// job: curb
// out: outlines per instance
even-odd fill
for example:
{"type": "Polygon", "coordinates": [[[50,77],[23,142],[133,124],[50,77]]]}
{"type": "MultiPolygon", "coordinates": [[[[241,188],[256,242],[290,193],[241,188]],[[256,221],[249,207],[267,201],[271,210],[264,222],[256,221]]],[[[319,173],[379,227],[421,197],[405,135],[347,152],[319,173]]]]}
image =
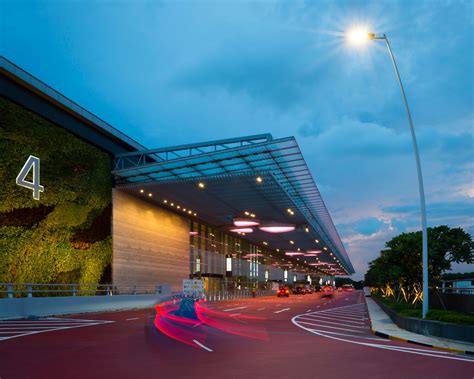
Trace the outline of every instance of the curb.
{"type": "Polygon", "coordinates": [[[436,349],[450,352],[461,353],[474,356],[474,351],[470,351],[451,348],[440,346],[427,344],[415,341],[405,339],[395,336],[388,335],[388,334],[377,331],[371,328],[370,330],[372,334],[377,336],[383,338],[395,341],[404,342],[432,348],[436,349]]]}

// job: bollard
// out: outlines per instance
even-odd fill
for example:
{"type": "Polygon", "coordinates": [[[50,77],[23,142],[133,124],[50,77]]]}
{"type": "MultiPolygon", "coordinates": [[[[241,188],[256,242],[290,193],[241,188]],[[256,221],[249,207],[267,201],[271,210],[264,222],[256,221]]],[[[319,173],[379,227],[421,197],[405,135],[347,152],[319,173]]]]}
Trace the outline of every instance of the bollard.
{"type": "Polygon", "coordinates": [[[76,296],[77,289],[76,284],[73,284],[72,287],[72,296],[76,296]]]}
{"type": "Polygon", "coordinates": [[[32,298],[33,296],[32,289],[32,285],[27,285],[27,296],[28,298],[32,298]]]}
{"type": "Polygon", "coordinates": [[[133,291],[133,295],[136,295],[137,294],[136,287],[137,286],[134,286],[133,291]]]}

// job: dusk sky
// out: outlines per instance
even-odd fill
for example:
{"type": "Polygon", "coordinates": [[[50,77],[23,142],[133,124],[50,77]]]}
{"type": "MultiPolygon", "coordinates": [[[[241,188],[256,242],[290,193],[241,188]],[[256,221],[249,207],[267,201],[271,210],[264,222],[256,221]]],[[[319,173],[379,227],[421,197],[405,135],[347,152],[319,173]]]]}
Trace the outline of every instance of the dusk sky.
{"type": "MultiPolygon", "coordinates": [[[[149,148],[270,132],[275,138],[295,135],[356,270],[355,279],[362,279],[369,261],[377,257],[385,242],[396,234],[421,228],[416,169],[405,111],[387,50],[383,42],[374,40],[362,47],[348,45],[343,33],[355,25],[364,25],[371,31],[387,34],[397,59],[412,111],[419,144],[425,184],[429,225],[460,226],[474,236],[474,29],[472,1],[260,1],[166,2],[152,1],[22,1],[2,0],[0,4],[0,42],[1,54],[149,148]]],[[[456,266],[456,271],[474,271],[474,265],[456,266]]]]}

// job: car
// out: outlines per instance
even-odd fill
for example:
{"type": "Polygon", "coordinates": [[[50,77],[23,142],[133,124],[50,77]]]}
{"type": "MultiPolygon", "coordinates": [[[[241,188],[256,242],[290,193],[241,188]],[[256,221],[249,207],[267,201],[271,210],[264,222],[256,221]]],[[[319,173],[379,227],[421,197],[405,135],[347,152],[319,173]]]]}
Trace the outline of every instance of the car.
{"type": "Polygon", "coordinates": [[[344,284],[346,285],[342,285],[342,290],[346,292],[352,292],[354,291],[354,287],[353,286],[349,284],[344,284]]]}
{"type": "Polygon", "coordinates": [[[289,289],[285,287],[284,287],[277,289],[277,297],[283,297],[281,296],[288,297],[289,297],[289,289]]]}
{"type": "Polygon", "coordinates": [[[344,291],[343,290],[342,287],[337,287],[337,291],[340,292],[344,291]]]}
{"type": "Polygon", "coordinates": [[[306,294],[306,290],[304,288],[300,287],[296,287],[294,288],[293,289],[293,294],[299,295],[303,295],[306,294]]]}
{"type": "Polygon", "coordinates": [[[315,292],[321,292],[322,288],[321,285],[315,285],[314,293],[315,292]]]}
{"type": "Polygon", "coordinates": [[[327,285],[322,288],[322,297],[328,297],[333,296],[334,292],[334,288],[331,286],[327,285]]]}
{"type": "Polygon", "coordinates": [[[313,292],[314,291],[310,288],[306,288],[306,290],[305,288],[306,294],[312,294],[313,292]]]}

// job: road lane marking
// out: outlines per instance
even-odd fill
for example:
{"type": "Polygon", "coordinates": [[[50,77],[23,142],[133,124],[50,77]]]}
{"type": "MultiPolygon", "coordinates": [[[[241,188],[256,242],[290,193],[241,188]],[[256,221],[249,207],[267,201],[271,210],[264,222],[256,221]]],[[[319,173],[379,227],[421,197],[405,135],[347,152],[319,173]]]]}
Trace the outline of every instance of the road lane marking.
{"type": "Polygon", "coordinates": [[[308,324],[308,325],[321,327],[328,328],[332,329],[349,331],[353,333],[358,333],[362,334],[365,332],[344,328],[336,327],[312,323],[303,321],[298,321],[299,324],[308,324]]]}
{"type": "Polygon", "coordinates": [[[360,322],[347,320],[340,320],[336,318],[326,314],[327,315],[315,314],[317,313],[313,313],[311,314],[305,314],[306,317],[311,317],[327,319],[337,321],[350,323],[354,324],[365,325],[365,323],[364,322],[360,322]]]}
{"type": "Polygon", "coordinates": [[[308,309],[307,312],[311,312],[311,309],[308,309]]]}
{"type": "Polygon", "coordinates": [[[375,340],[380,342],[384,342],[384,340],[379,337],[373,337],[357,336],[350,334],[343,333],[330,331],[317,329],[306,329],[316,332],[321,332],[319,333],[314,333],[316,334],[324,336],[323,334],[331,334],[336,335],[349,337],[353,338],[362,339],[375,340]]]}
{"type": "Polygon", "coordinates": [[[248,307],[245,306],[240,307],[232,308],[224,310],[224,312],[227,312],[235,310],[244,309],[248,307]]]}
{"type": "Polygon", "coordinates": [[[135,318],[131,318],[125,320],[127,321],[137,320],[140,318],[136,317],[135,318]]]}
{"type": "Polygon", "coordinates": [[[240,313],[234,313],[236,314],[231,314],[230,317],[236,316],[242,314],[240,313]]]}
{"type": "Polygon", "coordinates": [[[260,311],[266,309],[264,308],[261,308],[257,309],[257,311],[260,311]]]}
{"type": "Polygon", "coordinates": [[[279,313],[290,310],[292,308],[286,308],[273,312],[275,313],[279,313]]]}
{"type": "Polygon", "coordinates": [[[213,350],[199,342],[200,341],[194,340],[192,341],[202,348],[208,351],[209,352],[213,352],[213,350]]]}
{"type": "MultiPolygon", "coordinates": [[[[346,324],[335,322],[323,320],[317,320],[310,318],[302,316],[301,315],[300,319],[310,320],[314,322],[317,321],[321,323],[325,323],[343,326],[356,328],[361,329],[366,329],[368,330],[369,328],[365,326],[359,326],[346,324]]],[[[325,325],[319,324],[320,326],[324,326],[325,325]]]]}
{"type": "Polygon", "coordinates": [[[20,331],[16,332],[17,334],[12,336],[2,337],[1,340],[6,340],[20,337],[52,331],[63,330],[78,328],[89,326],[99,325],[111,323],[113,323],[116,321],[111,321],[103,320],[95,322],[89,322],[92,320],[85,320],[83,321],[87,321],[80,325],[68,326],[60,326],[60,327],[44,329],[43,327],[40,327],[42,330],[27,331],[23,333],[20,331]]]}
{"type": "MultiPolygon", "coordinates": [[[[339,341],[376,348],[413,354],[436,357],[445,359],[458,360],[470,362],[474,362],[474,359],[460,356],[456,354],[447,352],[439,352],[435,350],[431,350],[415,349],[403,346],[387,345],[389,341],[367,337],[352,335],[348,335],[341,333],[337,333],[311,328],[300,324],[305,323],[297,319],[308,316],[306,313],[292,317],[291,321],[293,324],[313,334],[323,337],[339,341]],[[373,342],[365,342],[354,340],[355,339],[372,339],[378,341],[378,343],[373,342]],[[336,335],[346,336],[353,339],[342,338],[335,336],[336,335]],[[334,335],[327,335],[332,334],[334,335]]],[[[352,307],[352,305],[333,308],[335,309],[352,307]]],[[[319,327],[327,327],[323,325],[316,325],[319,327]]],[[[350,330],[353,333],[358,331],[350,330]]],[[[363,305],[361,304],[353,304],[356,305],[363,305]]]]}

